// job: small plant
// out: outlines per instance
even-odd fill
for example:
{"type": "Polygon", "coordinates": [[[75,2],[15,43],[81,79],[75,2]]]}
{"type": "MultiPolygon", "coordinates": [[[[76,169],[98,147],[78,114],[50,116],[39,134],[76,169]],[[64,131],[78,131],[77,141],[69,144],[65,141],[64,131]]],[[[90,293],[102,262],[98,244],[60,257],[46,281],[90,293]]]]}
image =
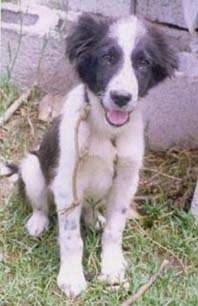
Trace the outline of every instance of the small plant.
{"type": "Polygon", "coordinates": [[[0,116],[8,107],[19,95],[19,91],[15,85],[14,86],[10,79],[6,76],[1,76],[0,81],[0,116]]]}

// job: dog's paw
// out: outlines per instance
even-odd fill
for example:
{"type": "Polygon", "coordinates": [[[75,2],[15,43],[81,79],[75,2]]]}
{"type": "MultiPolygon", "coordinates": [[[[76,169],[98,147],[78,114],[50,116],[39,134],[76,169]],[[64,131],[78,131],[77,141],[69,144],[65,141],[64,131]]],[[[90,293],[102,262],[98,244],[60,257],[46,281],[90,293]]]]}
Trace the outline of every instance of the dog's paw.
{"type": "Polygon", "coordinates": [[[43,212],[39,211],[34,211],[32,215],[27,222],[25,226],[28,232],[31,236],[37,237],[41,235],[44,230],[48,228],[49,222],[48,218],[43,212]]]}
{"type": "Polygon", "coordinates": [[[68,296],[66,297],[72,298],[77,297],[80,293],[86,289],[87,285],[86,281],[82,272],[78,273],[80,274],[73,273],[72,275],[72,271],[70,274],[64,272],[67,272],[63,269],[65,268],[61,268],[58,277],[57,281],[58,287],[68,296]]]}
{"type": "Polygon", "coordinates": [[[125,279],[125,271],[127,266],[127,262],[125,260],[123,256],[118,256],[120,257],[114,256],[114,258],[110,258],[112,259],[107,261],[108,260],[103,261],[101,275],[100,273],[99,280],[102,281],[107,282],[108,284],[113,286],[117,286],[121,284],[124,284],[126,280],[125,279]]]}

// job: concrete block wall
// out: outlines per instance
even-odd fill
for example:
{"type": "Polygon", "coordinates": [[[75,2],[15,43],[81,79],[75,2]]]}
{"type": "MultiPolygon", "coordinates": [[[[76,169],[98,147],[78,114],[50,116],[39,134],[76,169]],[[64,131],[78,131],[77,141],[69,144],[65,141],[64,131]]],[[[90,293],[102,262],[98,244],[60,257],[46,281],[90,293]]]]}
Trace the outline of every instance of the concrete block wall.
{"type": "MultiPolygon", "coordinates": [[[[183,1],[186,2],[193,3],[193,8],[197,8],[195,7],[198,6],[198,0],[113,0],[109,1],[105,0],[35,0],[33,1],[41,4],[45,4],[52,7],[60,9],[79,11],[96,12],[102,13],[106,15],[119,16],[124,16],[132,14],[140,14],[153,21],[174,25],[183,28],[187,28],[184,16],[183,9],[183,1]]],[[[29,2],[34,0],[22,0],[28,2],[29,2]]]]}
{"type": "Polygon", "coordinates": [[[125,16],[135,12],[135,1],[133,0],[113,0],[109,1],[105,0],[54,0],[22,0],[23,5],[35,4],[36,3],[37,4],[46,5],[52,8],[65,10],[66,11],[73,10],[71,11],[81,12],[85,12],[103,13],[104,15],[119,16],[125,16]]]}
{"type": "Polygon", "coordinates": [[[36,5],[44,5],[50,8],[58,10],[62,10],[67,11],[68,9],[68,0],[20,0],[22,5],[23,6],[28,7],[36,5]]]}
{"type": "Polygon", "coordinates": [[[133,12],[134,14],[135,5],[134,7],[135,2],[130,0],[113,0],[109,1],[103,0],[98,1],[96,0],[90,1],[92,0],[68,0],[68,9],[71,10],[80,11],[84,11],[98,13],[102,13],[105,15],[109,15],[118,17],[121,16],[125,16],[130,14],[133,12]]]}
{"type": "Polygon", "coordinates": [[[72,87],[75,77],[67,77],[73,74],[73,69],[69,63],[65,56],[65,28],[75,19],[75,15],[66,15],[63,11],[59,11],[43,6],[38,5],[31,7],[19,7],[12,4],[6,3],[2,5],[2,34],[1,55],[3,59],[0,68],[1,74],[5,75],[12,65],[13,59],[16,58],[11,73],[13,82],[20,88],[27,88],[36,82],[44,91],[64,94],[72,87]],[[10,54],[9,50],[11,50],[11,59],[10,54]]]}
{"type": "Polygon", "coordinates": [[[173,146],[193,149],[198,148],[198,58],[195,56],[187,52],[179,52],[180,64],[180,74],[172,79],[167,79],[156,87],[150,90],[147,96],[143,98],[140,102],[144,118],[145,128],[145,137],[148,148],[156,151],[165,150],[173,146]]]}
{"type": "MultiPolygon", "coordinates": [[[[117,16],[124,16],[132,14],[137,14],[145,17],[155,22],[164,23],[177,26],[183,28],[187,28],[184,16],[183,7],[183,2],[189,2],[195,10],[198,5],[198,0],[113,0],[109,1],[105,0],[22,0],[22,3],[30,4],[30,3],[46,5],[53,8],[65,10],[66,11],[71,10],[80,12],[84,11],[89,12],[102,13],[106,15],[117,16]]],[[[198,19],[197,21],[197,28],[198,26],[198,19]]]]}
{"type": "Polygon", "coordinates": [[[144,16],[148,18],[153,21],[156,21],[161,23],[165,23],[178,26],[184,28],[186,28],[186,24],[184,18],[182,2],[182,0],[172,0],[174,1],[166,0],[137,0],[136,3],[136,9],[135,7],[136,14],[139,14],[144,16]]]}

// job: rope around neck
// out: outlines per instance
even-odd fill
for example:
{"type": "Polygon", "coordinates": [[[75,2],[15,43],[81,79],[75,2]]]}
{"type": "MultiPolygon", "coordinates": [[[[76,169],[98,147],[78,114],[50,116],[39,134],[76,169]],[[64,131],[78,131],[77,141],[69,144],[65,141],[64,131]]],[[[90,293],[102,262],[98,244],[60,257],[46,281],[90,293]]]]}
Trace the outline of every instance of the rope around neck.
{"type": "Polygon", "coordinates": [[[63,214],[66,216],[73,212],[74,209],[80,205],[80,200],[78,196],[77,189],[77,175],[79,167],[79,165],[81,161],[84,156],[84,154],[83,153],[81,157],[78,138],[79,132],[79,128],[82,121],[86,121],[88,117],[90,110],[90,104],[87,89],[85,86],[84,91],[84,95],[86,104],[83,105],[82,109],[80,109],[79,113],[79,117],[76,124],[75,129],[74,137],[75,153],[75,161],[73,174],[72,179],[72,188],[73,202],[67,207],[58,211],[61,215],[63,214]]]}

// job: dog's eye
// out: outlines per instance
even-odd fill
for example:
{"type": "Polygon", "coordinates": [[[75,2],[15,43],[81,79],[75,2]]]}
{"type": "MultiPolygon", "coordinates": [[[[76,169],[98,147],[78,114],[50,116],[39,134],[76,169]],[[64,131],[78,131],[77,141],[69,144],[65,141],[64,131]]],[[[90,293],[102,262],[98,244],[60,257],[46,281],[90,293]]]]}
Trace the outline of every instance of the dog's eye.
{"type": "Polygon", "coordinates": [[[141,58],[139,59],[138,59],[137,63],[137,67],[139,70],[143,70],[149,67],[150,66],[150,62],[146,59],[145,58],[141,58]]]}
{"type": "Polygon", "coordinates": [[[116,63],[116,57],[112,54],[105,54],[102,56],[102,60],[103,64],[110,65],[112,65],[116,63]]]}

